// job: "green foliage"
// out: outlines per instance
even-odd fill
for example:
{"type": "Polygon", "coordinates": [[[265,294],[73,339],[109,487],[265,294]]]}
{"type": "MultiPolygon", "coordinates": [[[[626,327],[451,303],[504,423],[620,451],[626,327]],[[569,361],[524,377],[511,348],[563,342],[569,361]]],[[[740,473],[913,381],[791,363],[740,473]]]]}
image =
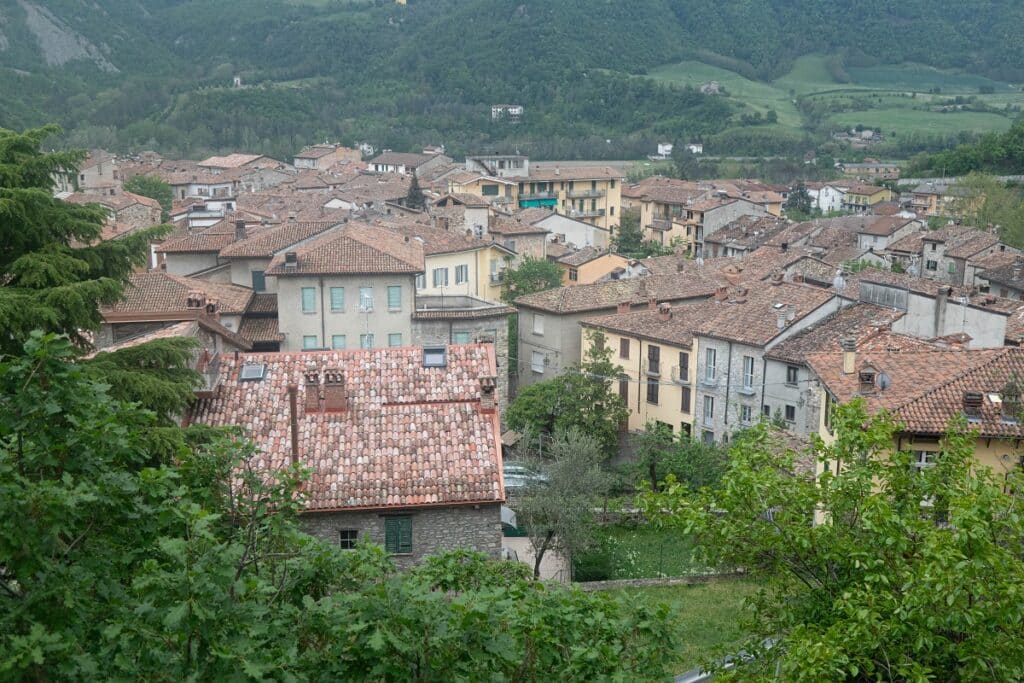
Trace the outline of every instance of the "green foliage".
{"type": "Polygon", "coordinates": [[[525,256],[516,268],[506,268],[504,272],[504,281],[502,295],[504,301],[511,303],[518,297],[555,288],[561,285],[563,271],[556,264],[546,260],[525,256]]]}
{"type": "Polygon", "coordinates": [[[619,426],[628,419],[628,410],[621,397],[611,391],[613,379],[617,376],[617,367],[611,361],[611,349],[604,346],[604,336],[598,332],[588,331],[589,346],[582,364],[567,369],[553,379],[535,383],[521,389],[506,411],[506,420],[509,428],[533,434],[549,436],[558,433],[566,433],[574,428],[597,439],[605,456],[610,457],[617,451],[619,426]]]}
{"type": "Polygon", "coordinates": [[[784,207],[787,216],[795,220],[799,220],[799,217],[807,217],[811,215],[813,211],[812,200],[804,184],[802,182],[790,192],[784,207]]]}
{"type": "Polygon", "coordinates": [[[982,228],[995,227],[1001,240],[1018,248],[1024,247],[1024,195],[1019,188],[1007,186],[993,176],[979,173],[972,173],[956,186],[961,195],[954,204],[952,210],[964,223],[982,228]]]}
{"type": "Polygon", "coordinates": [[[928,155],[920,155],[914,158],[908,168],[908,173],[915,175],[941,174],[945,176],[960,176],[975,172],[983,172],[1005,174],[1024,174],[1024,117],[1018,117],[1009,130],[1004,133],[992,133],[984,135],[976,143],[959,145],[955,148],[928,155]]]}
{"type": "MultiPolygon", "coordinates": [[[[647,514],[659,524],[693,536],[710,561],[743,567],[765,586],[750,603],[753,613],[745,646],[755,657],[727,676],[747,680],[900,680],[1020,680],[1024,673],[1024,602],[1020,595],[1020,577],[1024,567],[1024,521],[1018,513],[1019,499],[1005,492],[1004,477],[974,463],[974,438],[961,419],[942,440],[935,466],[917,472],[910,453],[893,450],[898,426],[883,414],[869,419],[861,400],[834,411],[835,442],[814,448],[822,473],[818,478],[794,473],[795,453],[780,453],[769,445],[767,425],[757,426],[731,448],[731,463],[719,489],[695,494],[679,484],[643,499],[647,514]],[[767,652],[761,644],[765,638],[778,639],[778,646],[767,652]]],[[[1022,483],[1017,472],[1007,482],[1014,489],[1022,483]]]]}
{"type": "Polygon", "coordinates": [[[155,176],[143,175],[137,175],[123,182],[123,190],[159,201],[161,208],[161,222],[166,223],[169,219],[173,201],[173,191],[169,184],[155,176]]]}
{"type": "Polygon", "coordinates": [[[397,573],[382,549],[367,543],[347,552],[300,533],[297,516],[304,503],[302,483],[308,474],[296,468],[256,472],[248,466],[252,450],[222,431],[197,440],[181,429],[164,427],[151,412],[112,398],[108,386],[90,378],[66,340],[36,332],[20,355],[0,361],[0,678],[7,680],[379,680],[548,680],[555,669],[563,680],[651,680],[663,677],[673,639],[664,607],[631,606],[619,600],[528,580],[523,565],[494,562],[474,553],[458,552],[433,558],[407,573],[397,573]]]}
{"type": "Polygon", "coordinates": [[[133,268],[145,264],[150,240],[161,233],[160,229],[138,231],[121,239],[98,242],[105,215],[100,207],[69,204],[52,196],[54,177],[72,172],[84,156],[82,152],[40,153],[42,141],[60,131],[55,127],[49,126],[20,133],[0,128],[0,242],[4,247],[0,254],[0,352],[17,353],[33,329],[67,334],[81,347],[89,345],[84,333],[98,328],[101,321],[99,307],[120,300],[123,285],[133,268]]]}
{"type": "Polygon", "coordinates": [[[669,255],[673,253],[672,249],[652,240],[645,240],[641,228],[639,210],[624,210],[621,215],[620,224],[612,239],[613,249],[618,253],[628,258],[640,259],[655,256],[669,255]]]}
{"type": "Polygon", "coordinates": [[[647,423],[644,430],[632,436],[637,454],[637,473],[646,480],[651,489],[656,491],[671,476],[673,482],[682,482],[694,490],[707,486],[714,487],[718,485],[728,463],[728,452],[721,444],[709,444],[683,433],[676,435],[665,425],[647,423]]]}
{"type": "Polygon", "coordinates": [[[405,201],[405,206],[414,209],[424,210],[426,206],[426,198],[420,186],[417,175],[413,174],[405,201]]]}

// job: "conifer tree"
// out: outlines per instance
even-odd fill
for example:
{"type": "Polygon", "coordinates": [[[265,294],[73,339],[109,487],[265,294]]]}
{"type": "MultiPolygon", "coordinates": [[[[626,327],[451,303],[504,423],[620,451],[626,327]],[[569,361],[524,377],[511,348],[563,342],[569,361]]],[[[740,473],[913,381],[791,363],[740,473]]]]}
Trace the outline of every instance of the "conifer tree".
{"type": "Polygon", "coordinates": [[[426,198],[419,184],[417,177],[413,174],[405,203],[408,208],[418,209],[423,210],[426,205],[426,198]]]}

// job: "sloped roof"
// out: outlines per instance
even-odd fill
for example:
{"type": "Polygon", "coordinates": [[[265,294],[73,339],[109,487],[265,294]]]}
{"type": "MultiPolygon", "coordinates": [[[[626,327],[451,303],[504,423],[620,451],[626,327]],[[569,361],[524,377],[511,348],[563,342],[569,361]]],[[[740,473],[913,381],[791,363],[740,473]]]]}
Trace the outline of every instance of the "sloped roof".
{"type": "Polygon", "coordinates": [[[388,151],[380,154],[366,162],[369,164],[394,165],[399,166],[403,165],[414,168],[434,158],[433,156],[413,153],[408,153],[392,152],[388,151]]]}
{"type": "Polygon", "coordinates": [[[222,283],[170,274],[165,272],[131,273],[121,301],[102,310],[104,317],[121,314],[164,313],[177,313],[186,311],[186,300],[191,292],[199,292],[205,295],[208,300],[217,300],[220,312],[226,314],[239,314],[245,311],[253,294],[251,289],[231,284],[222,283]]]}
{"type": "Polygon", "coordinates": [[[285,254],[280,254],[273,259],[265,273],[278,276],[301,275],[404,273],[421,273],[424,268],[424,252],[420,242],[381,227],[351,222],[336,230],[332,230],[295,249],[298,264],[293,268],[285,268],[285,254]]]}
{"type": "MultiPolygon", "coordinates": [[[[902,311],[866,303],[858,303],[841,309],[827,318],[781,342],[766,353],[766,357],[797,364],[803,364],[808,353],[830,351],[836,347],[837,340],[844,337],[852,337],[856,339],[859,347],[889,328],[893,322],[904,315],[902,311]]],[[[926,342],[919,342],[920,346],[926,346],[926,342]]]]}
{"type": "Polygon", "coordinates": [[[341,224],[336,221],[319,221],[315,222],[290,222],[267,230],[263,230],[243,240],[235,241],[224,247],[220,252],[220,256],[229,257],[269,258],[278,252],[288,247],[323,233],[341,224]]]}
{"type": "Polygon", "coordinates": [[[834,297],[834,292],[803,284],[782,283],[768,286],[762,285],[734,288],[725,301],[714,301],[716,312],[694,330],[696,334],[758,346],[766,344],[795,322],[821,307],[834,297]],[[778,324],[779,316],[787,316],[788,305],[796,306],[793,320],[785,323],[781,329],[778,324]]]}
{"type": "Polygon", "coordinates": [[[520,297],[515,300],[515,305],[562,314],[593,311],[616,307],[620,303],[629,301],[633,304],[647,304],[651,298],[661,302],[668,302],[709,297],[726,280],[712,278],[698,272],[685,272],[618,280],[612,280],[580,285],[561,287],[520,297]]]}
{"type": "Polygon", "coordinates": [[[621,179],[625,177],[625,173],[620,170],[610,166],[601,166],[579,165],[564,167],[556,163],[547,164],[531,163],[529,171],[529,179],[542,181],[597,180],[621,179]]]}
{"type": "Polygon", "coordinates": [[[221,358],[219,389],[214,397],[198,401],[191,412],[191,422],[215,426],[236,425],[243,428],[258,450],[249,463],[259,473],[288,467],[292,449],[288,385],[297,385],[298,463],[314,471],[306,486],[307,510],[379,509],[503,502],[505,496],[500,453],[500,429],[497,412],[485,412],[481,407],[480,378],[497,376],[492,345],[473,344],[448,346],[445,368],[423,368],[423,349],[409,347],[366,350],[251,354],[221,358]],[[347,409],[341,412],[310,412],[305,409],[305,374],[311,371],[319,374],[335,368],[343,375],[347,409]],[[266,365],[263,380],[240,381],[240,366],[246,362],[266,365]]]}
{"type": "Polygon", "coordinates": [[[280,342],[284,340],[284,336],[279,330],[279,321],[277,317],[268,318],[244,318],[241,323],[239,329],[239,335],[253,343],[265,342],[264,343],[280,342]]]}
{"type": "Polygon", "coordinates": [[[234,153],[226,156],[212,156],[196,164],[201,167],[230,169],[239,168],[262,158],[264,155],[253,154],[234,153]]]}

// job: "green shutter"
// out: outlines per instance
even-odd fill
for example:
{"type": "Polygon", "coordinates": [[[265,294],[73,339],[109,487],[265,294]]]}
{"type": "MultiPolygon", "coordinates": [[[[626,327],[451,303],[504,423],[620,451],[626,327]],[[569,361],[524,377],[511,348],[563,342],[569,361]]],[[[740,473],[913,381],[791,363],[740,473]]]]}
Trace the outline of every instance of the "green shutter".
{"type": "Polygon", "coordinates": [[[409,517],[399,519],[399,553],[412,553],[412,519],[409,517]]]}
{"type": "Polygon", "coordinates": [[[388,286],[387,290],[388,306],[389,310],[401,310],[401,286],[388,286]]]}
{"type": "Polygon", "coordinates": [[[344,311],[345,304],[344,291],[344,287],[330,287],[331,311],[344,311]]]}
{"type": "Polygon", "coordinates": [[[412,553],[412,521],[411,517],[387,517],[385,520],[385,550],[389,553],[412,553]]]}
{"type": "Polygon", "coordinates": [[[399,553],[399,524],[400,520],[397,518],[385,518],[385,550],[389,553],[399,553]]]}

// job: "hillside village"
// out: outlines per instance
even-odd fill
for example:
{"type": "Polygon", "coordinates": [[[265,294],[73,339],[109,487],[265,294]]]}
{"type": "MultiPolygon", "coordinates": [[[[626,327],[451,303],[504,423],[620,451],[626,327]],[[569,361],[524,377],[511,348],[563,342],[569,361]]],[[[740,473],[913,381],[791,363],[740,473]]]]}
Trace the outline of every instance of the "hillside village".
{"type": "MultiPolygon", "coordinates": [[[[499,557],[515,511],[501,464],[519,435],[505,425],[504,412],[518,391],[581,364],[594,344],[609,348],[616,375],[607,379],[629,410],[620,437],[654,427],[716,444],[766,418],[797,438],[830,437],[829,407],[858,395],[901,418],[900,444],[915,449],[918,467],[929,467],[948,420],[963,414],[978,431],[977,460],[1002,472],[1017,467],[1019,397],[1006,390],[1024,370],[1024,254],[999,240],[993,227],[935,223],[958,197],[956,185],[922,185],[900,195],[876,183],[894,172],[884,163],[848,168],[847,179],[792,187],[747,180],[686,181],[657,176],[630,183],[617,167],[595,164],[539,164],[522,155],[484,155],[456,161],[434,147],[420,154],[385,151],[364,161],[360,151],[325,143],[300,150],[286,161],[241,152],[197,161],[165,159],[151,152],[124,159],[96,150],[56,195],[74,204],[98,203],[109,213],[103,240],[116,240],[160,221],[159,203],[124,190],[123,183],[136,176],[157,177],[172,188],[171,232],[152,245],[148,265],[131,276],[123,301],[102,309],[103,323],[93,342],[100,352],[173,336],[192,336],[201,343],[193,364],[206,380],[184,422],[243,426],[256,445],[258,469],[299,461],[314,469],[307,523],[313,534],[349,547],[365,535],[408,563],[440,549],[468,547],[499,557]],[[507,290],[507,274],[531,259],[551,262],[561,271],[561,286],[519,296],[507,290]],[[616,252],[616,232],[627,214],[637,220],[644,239],[663,248],[666,255],[635,259],[616,252]],[[785,217],[790,193],[805,190],[823,218],[800,222],[785,217]]],[[[560,564],[549,577],[568,580],[568,568],[560,564]]]]}

